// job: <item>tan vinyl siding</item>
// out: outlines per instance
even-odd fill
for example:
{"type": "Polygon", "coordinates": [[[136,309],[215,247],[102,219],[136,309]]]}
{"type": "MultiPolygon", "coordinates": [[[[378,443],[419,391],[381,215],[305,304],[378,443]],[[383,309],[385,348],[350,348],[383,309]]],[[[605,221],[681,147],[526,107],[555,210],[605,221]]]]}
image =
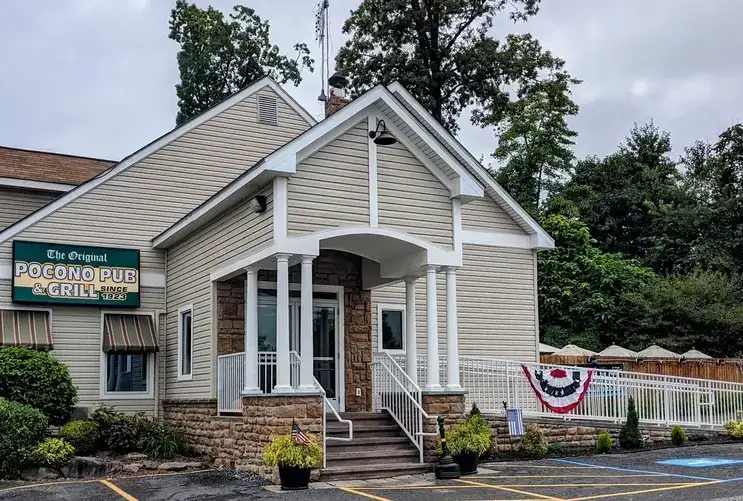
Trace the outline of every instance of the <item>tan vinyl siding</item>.
{"type": "MultiPolygon", "coordinates": [[[[463,266],[457,270],[457,288],[459,352],[463,356],[509,359],[523,361],[535,361],[537,340],[535,300],[534,258],[531,250],[511,249],[474,245],[463,245],[463,266]]],[[[377,351],[377,305],[381,303],[405,304],[405,283],[398,283],[372,291],[373,350],[377,351]]],[[[420,277],[416,284],[417,347],[419,355],[426,355],[426,343],[425,277],[420,277]]],[[[437,280],[439,350],[441,355],[446,354],[445,286],[445,274],[438,273],[437,280]]]]}
{"type": "Polygon", "coordinates": [[[55,199],[60,194],[48,192],[22,190],[4,187],[0,187],[0,230],[7,227],[55,199]]]}
{"type": "Polygon", "coordinates": [[[464,230],[488,231],[493,232],[505,232],[521,234],[525,234],[523,230],[504,210],[500,208],[494,200],[488,196],[483,199],[478,199],[470,201],[462,206],[462,226],[464,230]]]}
{"type": "Polygon", "coordinates": [[[250,206],[250,196],[169,250],[168,255],[167,297],[168,303],[166,385],[168,398],[207,398],[211,396],[211,380],[212,370],[216,370],[216,363],[211,351],[212,335],[211,288],[210,273],[221,264],[234,260],[249,251],[270,245],[273,237],[273,206],[272,187],[264,187],[258,194],[267,195],[267,210],[261,214],[254,213],[250,206]],[[178,308],[193,304],[193,378],[189,381],[177,381],[178,308]]]}
{"type": "MultiPolygon", "coordinates": [[[[143,411],[151,415],[154,411],[154,399],[100,399],[101,365],[101,309],[92,307],[68,306],[54,306],[52,313],[52,331],[54,347],[52,354],[59,360],[67,365],[78,392],[79,401],[77,405],[81,407],[96,407],[100,405],[113,405],[125,412],[143,411]]],[[[142,288],[140,310],[116,310],[124,313],[132,311],[153,313],[164,308],[164,288],[142,288]]],[[[7,280],[0,280],[0,306],[23,309],[23,305],[12,305],[11,300],[11,282],[7,280]]],[[[150,362],[161,355],[156,354],[150,358],[150,362]]],[[[33,307],[44,307],[44,305],[33,305],[33,307]]],[[[154,381],[150,380],[148,384],[153,385],[154,381]]]]}
{"type": "MultiPolygon", "coordinates": [[[[268,88],[264,88],[180,137],[176,140],[27,229],[14,238],[20,239],[137,248],[141,248],[141,265],[144,272],[163,272],[165,259],[163,251],[150,248],[150,240],[177,221],[259,160],[308,128],[307,123],[287,104],[268,88]],[[257,123],[257,94],[275,96],[278,100],[278,126],[257,123]]],[[[0,247],[0,261],[10,258],[11,242],[5,242],[0,247]]]]}
{"type": "Polygon", "coordinates": [[[368,153],[367,121],[364,120],[299,164],[296,172],[288,179],[288,230],[290,235],[300,235],[324,229],[348,226],[369,226],[368,153]]]}
{"type": "Polygon", "coordinates": [[[400,230],[429,241],[446,249],[451,249],[453,240],[453,227],[452,204],[449,190],[401,144],[377,147],[378,169],[378,200],[379,226],[400,230]]]}

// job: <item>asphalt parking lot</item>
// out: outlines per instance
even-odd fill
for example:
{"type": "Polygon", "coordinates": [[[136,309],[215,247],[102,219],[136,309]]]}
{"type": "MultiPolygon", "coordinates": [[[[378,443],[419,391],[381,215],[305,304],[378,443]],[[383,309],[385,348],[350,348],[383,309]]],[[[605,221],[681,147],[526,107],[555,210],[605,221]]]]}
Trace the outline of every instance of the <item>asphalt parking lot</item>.
{"type": "Polygon", "coordinates": [[[243,478],[216,471],[159,476],[119,478],[110,480],[27,485],[0,485],[0,501],[98,500],[103,501],[187,501],[206,500],[225,501],[250,499],[311,501],[318,500],[347,501],[407,501],[480,500],[498,501],[531,500],[573,501],[608,499],[653,501],[660,500],[743,500],[743,444],[727,444],[578,458],[489,464],[481,474],[454,481],[427,481],[422,479],[345,482],[334,485],[318,484],[310,491],[286,493],[251,484],[243,478]]]}

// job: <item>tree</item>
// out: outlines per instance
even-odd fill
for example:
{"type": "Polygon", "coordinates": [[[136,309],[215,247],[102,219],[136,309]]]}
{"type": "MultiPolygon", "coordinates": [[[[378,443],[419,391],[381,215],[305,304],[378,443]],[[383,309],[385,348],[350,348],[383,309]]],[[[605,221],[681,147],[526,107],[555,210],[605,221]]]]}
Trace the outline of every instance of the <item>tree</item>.
{"type": "Polygon", "coordinates": [[[669,157],[671,149],[670,136],[667,132],[662,132],[653,123],[632,128],[626,144],[620,146],[619,151],[604,158],[590,157],[578,162],[573,176],[559,196],[571,201],[577,209],[581,220],[585,221],[601,249],[610,253],[621,253],[628,257],[637,259],[657,270],[658,266],[651,258],[649,250],[655,247],[658,236],[654,208],[683,202],[685,195],[679,184],[680,176],[675,163],[669,157]]]}
{"type": "Polygon", "coordinates": [[[570,85],[580,83],[562,70],[533,86],[523,98],[509,103],[505,106],[505,119],[494,123],[499,145],[492,156],[503,164],[496,177],[502,186],[525,208],[534,215],[537,214],[543,194],[556,192],[571,173],[573,156],[572,145],[577,134],[567,126],[566,117],[577,115],[579,107],[570,97],[570,85]]]}
{"type": "Polygon", "coordinates": [[[575,343],[590,349],[600,350],[613,342],[621,339],[628,314],[627,294],[634,292],[654,276],[651,271],[635,262],[614,254],[607,254],[598,249],[585,224],[562,215],[553,214],[542,218],[541,224],[555,239],[556,249],[538,254],[538,284],[540,327],[541,337],[549,344],[561,345],[575,343]]]}
{"type": "Polygon", "coordinates": [[[628,398],[627,421],[620,430],[619,439],[619,444],[622,449],[636,449],[642,447],[643,443],[643,440],[641,432],[639,428],[639,417],[636,408],[634,398],[630,395],[628,398]]]}
{"type": "Polygon", "coordinates": [[[696,246],[696,259],[698,266],[705,269],[737,274],[743,273],[743,124],[736,124],[724,131],[713,146],[701,142],[686,150],[684,183],[691,197],[706,211],[705,217],[698,226],[700,233],[696,246]]]}
{"type": "Polygon", "coordinates": [[[641,349],[656,343],[679,353],[695,348],[712,356],[727,357],[743,355],[743,306],[740,299],[743,288],[738,276],[726,276],[718,273],[696,272],[686,276],[657,277],[647,282],[635,292],[630,294],[630,319],[626,324],[625,345],[635,349],[641,349]]]}
{"type": "Polygon", "coordinates": [[[179,110],[176,119],[176,124],[181,124],[246,86],[251,82],[265,76],[270,76],[282,83],[290,81],[297,86],[301,81],[300,71],[307,66],[312,72],[314,60],[309,56],[309,51],[305,43],[295,43],[296,58],[292,59],[282,54],[278,46],[271,44],[269,23],[260,19],[253,9],[236,4],[227,21],[222,12],[210,6],[204,10],[186,0],[177,0],[175,7],[171,12],[169,38],[181,45],[177,57],[181,81],[176,87],[179,110]]]}
{"type": "Polygon", "coordinates": [[[349,78],[352,95],[356,96],[377,84],[387,84],[399,80],[426,109],[450,131],[457,132],[457,120],[464,108],[473,105],[479,106],[491,124],[501,119],[513,89],[517,96],[523,96],[540,78],[542,71],[559,71],[565,63],[547,51],[530,34],[510,35],[502,42],[488,35],[496,16],[511,8],[507,14],[515,21],[527,19],[537,13],[540,0],[364,0],[344,23],[343,32],[350,37],[336,56],[336,68],[349,78]]]}

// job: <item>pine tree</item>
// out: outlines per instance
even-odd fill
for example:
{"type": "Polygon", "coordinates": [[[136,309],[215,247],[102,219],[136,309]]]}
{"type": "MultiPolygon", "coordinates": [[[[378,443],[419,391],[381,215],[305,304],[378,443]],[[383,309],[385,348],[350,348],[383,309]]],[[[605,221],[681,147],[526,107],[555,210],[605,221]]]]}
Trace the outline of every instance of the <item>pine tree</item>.
{"type": "Polygon", "coordinates": [[[634,398],[630,395],[628,402],[627,420],[620,432],[619,437],[619,443],[621,448],[626,449],[634,449],[642,447],[643,443],[642,435],[639,428],[639,418],[636,410],[634,398]]]}

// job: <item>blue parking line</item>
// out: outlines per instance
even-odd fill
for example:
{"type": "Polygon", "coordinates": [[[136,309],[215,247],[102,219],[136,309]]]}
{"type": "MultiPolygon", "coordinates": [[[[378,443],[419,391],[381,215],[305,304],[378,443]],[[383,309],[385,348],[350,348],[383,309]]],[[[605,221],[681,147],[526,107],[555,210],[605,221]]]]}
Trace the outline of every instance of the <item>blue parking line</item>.
{"type": "Polygon", "coordinates": [[[552,459],[551,461],[581,466],[586,467],[586,466],[597,467],[617,471],[648,474],[653,474],[661,476],[668,476],[696,480],[722,482],[730,482],[739,480],[743,480],[743,478],[729,479],[720,479],[687,475],[669,473],[663,472],[631,469],[607,466],[561,459],[552,459]]]}

